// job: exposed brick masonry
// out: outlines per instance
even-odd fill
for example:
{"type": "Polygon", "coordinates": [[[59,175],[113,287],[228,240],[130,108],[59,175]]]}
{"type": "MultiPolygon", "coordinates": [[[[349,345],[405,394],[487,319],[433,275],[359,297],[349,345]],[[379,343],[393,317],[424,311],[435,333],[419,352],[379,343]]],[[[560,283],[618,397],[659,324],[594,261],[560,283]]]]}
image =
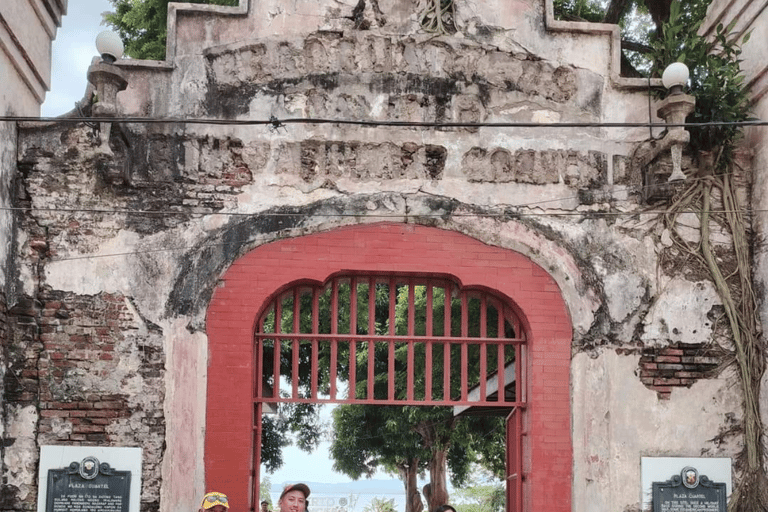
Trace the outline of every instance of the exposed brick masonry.
{"type": "Polygon", "coordinates": [[[84,296],[67,293],[46,291],[41,301],[39,315],[40,342],[42,346],[38,363],[40,418],[38,428],[40,444],[123,446],[141,446],[144,450],[142,510],[156,510],[158,505],[160,478],[159,470],[166,422],[162,416],[163,386],[165,357],[154,326],[149,326],[149,334],[141,332],[139,320],[128,306],[125,297],[119,294],[101,294],[94,296],[84,296]]]}
{"type": "Polygon", "coordinates": [[[648,388],[658,392],[659,398],[668,399],[674,387],[689,387],[699,379],[713,377],[717,370],[721,358],[717,357],[712,347],[701,344],[693,344],[677,343],[677,344],[665,347],[653,347],[643,349],[639,364],[640,370],[640,379],[648,388]]]}

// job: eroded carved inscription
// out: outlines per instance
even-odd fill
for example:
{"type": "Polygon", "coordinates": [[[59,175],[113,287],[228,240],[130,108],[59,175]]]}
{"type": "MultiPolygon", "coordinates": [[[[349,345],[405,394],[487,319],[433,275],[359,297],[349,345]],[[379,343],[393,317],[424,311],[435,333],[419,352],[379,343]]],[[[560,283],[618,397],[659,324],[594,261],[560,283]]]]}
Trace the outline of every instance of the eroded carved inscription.
{"type": "Polygon", "coordinates": [[[378,144],[349,141],[310,141],[283,144],[279,149],[277,173],[298,173],[304,181],[310,182],[316,179],[337,178],[346,178],[354,180],[403,179],[427,179],[438,180],[442,179],[448,150],[441,146],[407,143],[400,145],[389,143],[378,144]]]}
{"type": "Polygon", "coordinates": [[[462,160],[462,173],[472,182],[512,182],[536,184],[546,184],[562,182],[569,186],[587,187],[603,183],[607,172],[607,159],[604,153],[592,151],[554,150],[544,150],[520,149],[512,151],[504,148],[493,148],[489,149],[476,147],[466,153],[462,160]]]}

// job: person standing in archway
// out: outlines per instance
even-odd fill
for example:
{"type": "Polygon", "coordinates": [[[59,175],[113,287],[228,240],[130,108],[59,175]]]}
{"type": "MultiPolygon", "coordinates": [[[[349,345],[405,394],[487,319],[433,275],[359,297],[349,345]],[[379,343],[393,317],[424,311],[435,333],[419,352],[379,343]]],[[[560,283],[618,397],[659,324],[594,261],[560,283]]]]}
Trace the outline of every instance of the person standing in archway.
{"type": "Polygon", "coordinates": [[[285,486],[278,501],[278,505],[280,512],[305,512],[307,507],[307,499],[310,494],[310,489],[306,484],[300,483],[285,486]]]}

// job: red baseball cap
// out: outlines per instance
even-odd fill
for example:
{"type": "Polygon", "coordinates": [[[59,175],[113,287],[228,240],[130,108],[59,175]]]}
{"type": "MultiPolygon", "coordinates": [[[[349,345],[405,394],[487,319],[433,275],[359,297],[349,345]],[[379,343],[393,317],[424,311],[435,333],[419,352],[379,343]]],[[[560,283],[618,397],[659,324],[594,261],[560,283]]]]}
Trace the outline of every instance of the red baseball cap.
{"type": "Polygon", "coordinates": [[[297,490],[301,491],[304,495],[305,499],[310,495],[310,491],[309,487],[305,484],[301,483],[297,483],[295,484],[289,484],[285,486],[280,496],[281,500],[289,491],[297,490]]]}

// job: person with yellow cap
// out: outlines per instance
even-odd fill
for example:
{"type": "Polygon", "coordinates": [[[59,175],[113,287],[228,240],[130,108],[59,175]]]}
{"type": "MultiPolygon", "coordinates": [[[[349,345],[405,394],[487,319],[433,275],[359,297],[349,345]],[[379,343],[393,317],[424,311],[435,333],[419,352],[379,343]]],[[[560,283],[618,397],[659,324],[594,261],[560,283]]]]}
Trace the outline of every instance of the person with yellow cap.
{"type": "Polygon", "coordinates": [[[202,500],[201,507],[198,512],[227,512],[229,505],[228,499],[225,494],[218,492],[210,492],[205,494],[202,500]]]}
{"type": "Polygon", "coordinates": [[[310,494],[310,489],[306,484],[300,483],[295,484],[290,484],[285,486],[278,501],[278,506],[281,512],[305,512],[307,507],[307,499],[310,494]]]}

